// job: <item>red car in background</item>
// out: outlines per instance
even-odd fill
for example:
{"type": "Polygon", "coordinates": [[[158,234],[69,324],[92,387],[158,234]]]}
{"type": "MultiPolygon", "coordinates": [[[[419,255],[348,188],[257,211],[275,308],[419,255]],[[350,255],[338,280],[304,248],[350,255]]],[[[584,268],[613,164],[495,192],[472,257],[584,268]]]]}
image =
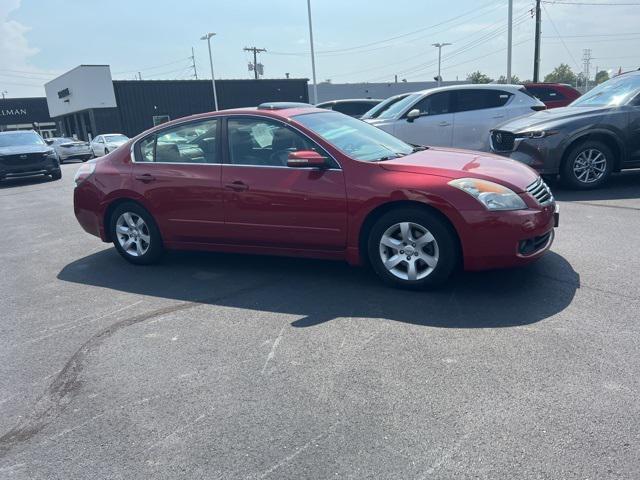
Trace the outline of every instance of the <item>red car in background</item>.
{"type": "Polygon", "coordinates": [[[158,260],[164,249],[192,249],[244,253],[286,255],[345,260],[354,265],[368,263],[383,280],[396,286],[427,287],[443,283],[458,266],[473,270],[524,265],[538,258],[550,248],[557,219],[554,199],[538,173],[521,163],[488,154],[450,149],[412,146],[371,125],[336,112],[284,104],[271,104],[252,109],[239,109],[202,114],[166,123],[146,132],[102,158],[82,165],[77,172],[74,205],[77,220],[86,231],[114,244],[122,257],[135,264],[148,264],[158,260]]]}
{"type": "Polygon", "coordinates": [[[531,83],[525,84],[525,88],[533,95],[545,104],[548,109],[563,107],[567,106],[576,99],[581,96],[580,92],[568,84],[554,83],[531,83]]]}

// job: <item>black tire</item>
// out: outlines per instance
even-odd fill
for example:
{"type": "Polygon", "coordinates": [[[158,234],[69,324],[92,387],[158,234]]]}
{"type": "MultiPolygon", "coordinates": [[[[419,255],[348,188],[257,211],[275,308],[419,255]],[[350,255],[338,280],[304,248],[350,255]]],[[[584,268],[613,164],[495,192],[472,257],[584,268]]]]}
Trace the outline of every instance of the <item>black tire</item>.
{"type": "MultiPolygon", "coordinates": [[[[451,227],[437,214],[426,209],[412,208],[400,208],[391,211],[378,218],[370,231],[367,243],[367,248],[369,263],[377,275],[386,283],[395,287],[414,289],[424,289],[431,288],[444,284],[449,278],[457,267],[460,257],[457,237],[451,227]],[[424,277],[414,280],[400,278],[397,274],[403,274],[402,269],[406,269],[406,276],[409,276],[409,261],[405,261],[405,251],[399,246],[396,250],[381,246],[382,237],[397,226],[407,222],[411,225],[411,236],[415,237],[419,230],[412,227],[421,227],[433,236],[435,242],[424,245],[420,251],[419,242],[408,247],[414,254],[409,256],[416,265],[416,270],[423,269],[424,277]],[[385,267],[382,255],[390,256],[396,255],[403,258],[400,263],[393,273],[385,267]],[[427,254],[433,257],[436,251],[438,259],[434,267],[428,267],[424,261],[422,255],[427,254]],[[404,255],[400,255],[400,251],[404,251],[404,255]]],[[[395,241],[404,242],[401,238],[395,241]]]]}
{"type": "Polygon", "coordinates": [[[567,155],[561,170],[561,179],[564,185],[570,188],[580,190],[587,190],[597,188],[603,185],[608,179],[612,171],[615,160],[612,150],[605,144],[599,141],[586,140],[573,147],[567,155]],[[591,179],[594,177],[584,177],[593,180],[587,181],[581,180],[575,170],[576,166],[583,154],[588,156],[590,151],[595,159],[599,153],[604,157],[604,169],[601,175],[596,179],[591,179]]]}
{"type": "Polygon", "coordinates": [[[164,251],[162,240],[159,230],[155,221],[149,212],[137,203],[131,202],[126,202],[117,206],[113,212],[110,219],[109,231],[114,245],[122,257],[131,263],[141,265],[146,265],[156,263],[160,258],[164,251]],[[143,220],[146,228],[140,229],[140,232],[149,237],[147,249],[141,254],[135,255],[124,249],[120,242],[118,234],[116,230],[118,219],[126,213],[130,213],[134,219],[138,217],[143,220]]]}
{"type": "Polygon", "coordinates": [[[59,180],[62,178],[62,174],[60,169],[52,171],[50,175],[52,180],[54,181],[59,180]]]}
{"type": "Polygon", "coordinates": [[[64,160],[60,158],[59,160],[59,164],[61,165],[64,164],[64,160]]]}

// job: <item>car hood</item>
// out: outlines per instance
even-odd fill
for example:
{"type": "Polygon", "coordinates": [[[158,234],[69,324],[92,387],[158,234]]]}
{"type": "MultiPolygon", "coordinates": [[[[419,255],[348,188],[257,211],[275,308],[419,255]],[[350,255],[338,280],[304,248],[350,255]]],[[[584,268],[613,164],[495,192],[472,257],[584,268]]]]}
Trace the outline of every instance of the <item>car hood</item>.
{"type": "Polygon", "coordinates": [[[486,153],[458,149],[436,148],[432,147],[427,150],[422,151],[402,157],[385,161],[380,163],[383,168],[388,170],[440,176],[453,179],[460,178],[479,178],[495,182],[504,185],[518,193],[524,192],[528,186],[538,179],[538,174],[531,168],[519,162],[503,157],[486,153]]]}
{"type": "Polygon", "coordinates": [[[19,145],[21,146],[16,146],[0,147],[0,155],[12,155],[34,153],[40,153],[44,154],[52,151],[52,147],[45,145],[19,145]]]}
{"type": "Polygon", "coordinates": [[[516,118],[501,125],[496,129],[517,132],[534,129],[538,129],[579,118],[584,118],[589,116],[606,114],[617,111],[620,107],[563,107],[559,108],[543,110],[527,116],[516,118]]]}

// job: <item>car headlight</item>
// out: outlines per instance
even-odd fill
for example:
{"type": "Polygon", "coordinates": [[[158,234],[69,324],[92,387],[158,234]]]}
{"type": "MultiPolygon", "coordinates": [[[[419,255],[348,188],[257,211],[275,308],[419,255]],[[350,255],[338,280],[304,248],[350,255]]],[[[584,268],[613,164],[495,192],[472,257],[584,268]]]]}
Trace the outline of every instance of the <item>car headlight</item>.
{"type": "Polygon", "coordinates": [[[558,132],[551,130],[533,130],[531,131],[522,132],[515,134],[516,138],[539,139],[547,137],[555,134],[558,132]]]}
{"type": "Polygon", "coordinates": [[[448,184],[465,192],[477,199],[481,203],[489,210],[496,211],[502,211],[526,209],[527,205],[520,196],[508,188],[496,183],[484,180],[472,178],[460,178],[462,179],[451,180],[448,184]]]}

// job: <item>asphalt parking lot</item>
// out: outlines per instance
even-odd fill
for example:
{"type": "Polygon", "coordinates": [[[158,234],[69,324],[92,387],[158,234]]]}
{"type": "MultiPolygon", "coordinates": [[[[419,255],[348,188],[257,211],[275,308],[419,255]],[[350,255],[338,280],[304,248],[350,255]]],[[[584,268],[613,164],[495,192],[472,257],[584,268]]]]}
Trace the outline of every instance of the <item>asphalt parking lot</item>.
{"type": "Polygon", "coordinates": [[[332,262],[204,253],[170,253],[158,267],[135,267],[124,262],[112,247],[81,231],[72,210],[73,175],[79,164],[67,164],[61,181],[19,180],[0,184],[1,257],[0,296],[0,479],[103,479],[182,478],[223,479],[380,478],[399,479],[638,479],[640,463],[640,170],[614,176],[607,188],[593,192],[558,191],[562,218],[553,251],[535,265],[523,269],[459,275],[447,288],[434,292],[409,292],[385,288],[367,271],[332,262]]]}

